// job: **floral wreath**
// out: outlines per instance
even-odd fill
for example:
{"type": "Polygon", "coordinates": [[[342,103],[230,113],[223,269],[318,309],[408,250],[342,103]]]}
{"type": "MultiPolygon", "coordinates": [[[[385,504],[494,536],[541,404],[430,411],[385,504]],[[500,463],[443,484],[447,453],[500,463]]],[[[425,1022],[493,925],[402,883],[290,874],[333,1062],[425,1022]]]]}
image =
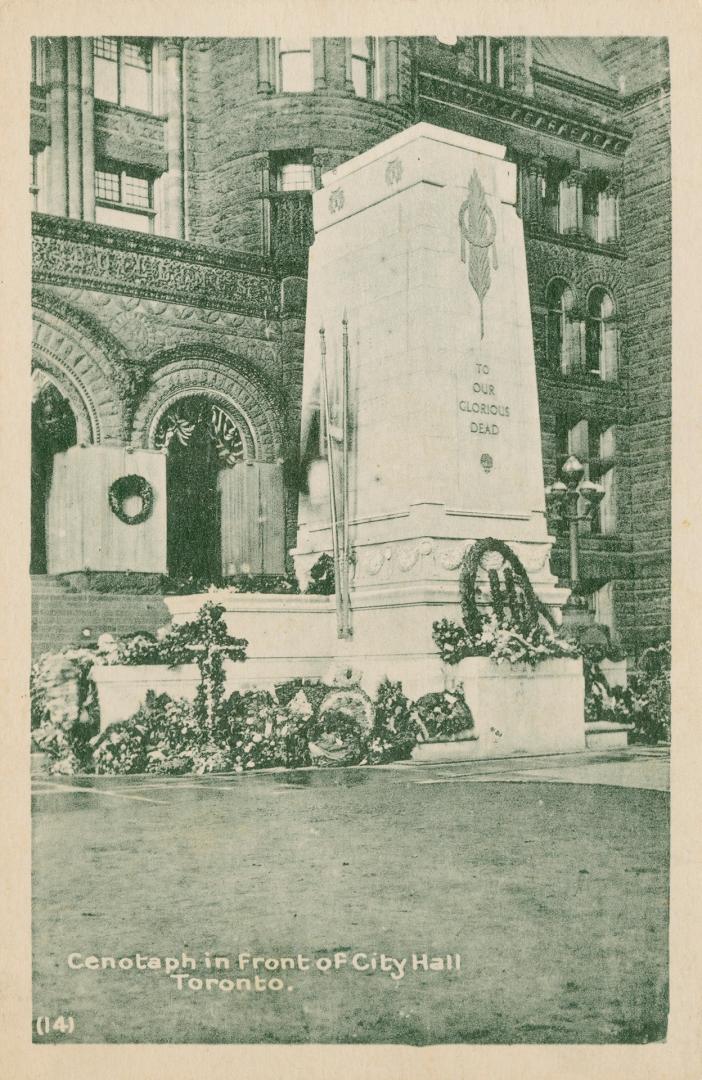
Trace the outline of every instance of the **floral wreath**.
{"type": "Polygon", "coordinates": [[[555,622],[547,607],[537,598],[527,572],[518,556],[505,542],[489,537],[476,541],[464,554],[459,579],[460,598],[464,624],[469,633],[480,633],[483,619],[475,595],[476,580],[482,558],[488,553],[499,553],[512,570],[516,581],[522,591],[531,615],[536,619],[541,615],[554,630],[555,622]]]}
{"type": "Polygon", "coordinates": [[[142,523],[149,518],[153,510],[154,494],[152,485],[142,476],[135,474],[131,474],[119,478],[113,482],[108,491],[108,499],[111,510],[119,520],[126,524],[135,525],[142,523]],[[127,499],[133,497],[139,497],[142,502],[141,509],[136,513],[130,515],[124,511],[124,504],[127,499]]]}

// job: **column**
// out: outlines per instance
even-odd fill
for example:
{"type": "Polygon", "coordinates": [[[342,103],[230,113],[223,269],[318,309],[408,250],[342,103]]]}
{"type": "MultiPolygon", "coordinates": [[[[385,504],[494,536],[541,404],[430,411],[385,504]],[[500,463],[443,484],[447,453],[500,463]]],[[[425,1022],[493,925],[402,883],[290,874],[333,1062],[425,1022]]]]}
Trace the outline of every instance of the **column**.
{"type": "Polygon", "coordinates": [[[166,235],[182,239],[184,234],[184,175],[183,130],[182,71],[183,56],[182,38],[166,38],[164,42],[165,68],[165,99],[167,120],[166,135],[168,162],[168,171],[164,176],[164,231],[166,235]]]}
{"type": "Polygon", "coordinates": [[[539,155],[519,155],[519,166],[520,213],[525,223],[537,226],[542,224],[544,198],[541,190],[545,184],[547,161],[539,155]]]}
{"type": "Polygon", "coordinates": [[[95,221],[95,181],[94,177],[95,167],[94,142],[94,62],[92,38],[81,38],[81,118],[82,146],[82,216],[85,221],[95,221]]]}
{"type": "Polygon", "coordinates": [[[66,118],[66,38],[56,37],[49,40],[49,110],[51,137],[49,156],[49,173],[48,212],[62,216],[68,214],[66,143],[67,139],[66,118]]]}
{"type": "Polygon", "coordinates": [[[82,211],[82,141],[81,118],[81,80],[80,37],[68,37],[66,46],[67,58],[66,100],[67,127],[68,211],[70,217],[80,219],[82,211]]]}
{"type": "Polygon", "coordinates": [[[524,87],[524,92],[525,96],[533,98],[534,94],[534,85],[532,72],[533,54],[533,50],[532,37],[524,37],[524,74],[525,78],[524,87]]]}
{"type": "MultiPolygon", "coordinates": [[[[573,169],[568,173],[563,182],[568,192],[568,203],[565,214],[566,228],[559,231],[582,233],[584,225],[583,216],[583,195],[587,177],[586,172],[580,169],[573,169]]],[[[562,185],[561,190],[561,197],[563,197],[564,189],[562,185]]]]}
{"type": "Polygon", "coordinates": [[[401,97],[399,79],[400,75],[399,68],[399,39],[396,37],[389,37],[385,39],[386,59],[386,99],[387,104],[394,105],[400,104],[401,97]]]}
{"type": "Polygon", "coordinates": [[[272,252],[272,228],[270,194],[271,187],[270,156],[266,153],[258,156],[253,160],[259,169],[260,177],[261,219],[261,251],[263,255],[270,256],[272,252]]]}
{"type": "Polygon", "coordinates": [[[257,89],[259,93],[272,93],[276,88],[275,65],[275,50],[274,39],[268,38],[257,38],[256,42],[257,52],[257,89]]]}
{"type": "Polygon", "coordinates": [[[313,74],[313,84],[315,90],[325,90],[327,87],[327,65],[326,61],[327,51],[327,42],[326,38],[312,38],[311,43],[313,74]]]}
{"type": "Polygon", "coordinates": [[[343,39],[344,43],[344,88],[347,93],[351,94],[355,93],[353,80],[352,61],[352,42],[351,38],[347,37],[343,39]]]}

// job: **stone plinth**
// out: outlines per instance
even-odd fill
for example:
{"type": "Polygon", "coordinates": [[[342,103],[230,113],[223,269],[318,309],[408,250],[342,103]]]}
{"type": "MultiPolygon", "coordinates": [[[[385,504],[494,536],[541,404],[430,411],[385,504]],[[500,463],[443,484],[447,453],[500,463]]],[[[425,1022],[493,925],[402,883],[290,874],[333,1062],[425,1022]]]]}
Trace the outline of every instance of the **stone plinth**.
{"type": "Polygon", "coordinates": [[[633,724],[627,725],[604,721],[587,723],[585,727],[585,733],[586,745],[588,749],[620,749],[628,746],[628,733],[633,730],[633,724]]]}
{"type": "Polygon", "coordinates": [[[583,721],[584,691],[581,660],[567,659],[547,660],[533,668],[523,664],[497,663],[487,658],[475,657],[463,660],[451,670],[462,685],[474,719],[472,739],[452,744],[433,742],[419,745],[411,756],[418,761],[441,761],[574,752],[585,749],[585,729],[583,721]]]}

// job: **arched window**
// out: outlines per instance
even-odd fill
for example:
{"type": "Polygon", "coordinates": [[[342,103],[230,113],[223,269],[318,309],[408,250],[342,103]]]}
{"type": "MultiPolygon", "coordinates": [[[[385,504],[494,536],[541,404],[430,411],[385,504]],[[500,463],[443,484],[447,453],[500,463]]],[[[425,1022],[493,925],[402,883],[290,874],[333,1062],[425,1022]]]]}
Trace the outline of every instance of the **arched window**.
{"type": "Polygon", "coordinates": [[[546,352],[549,365],[566,373],[580,366],[580,333],[579,324],[573,318],[574,297],[572,289],[564,279],[556,278],[549,283],[546,293],[547,308],[546,323],[546,352]]]}
{"type": "Polygon", "coordinates": [[[587,303],[586,336],[586,358],[588,370],[606,380],[616,379],[618,367],[618,330],[615,304],[609,292],[603,286],[596,286],[589,293],[587,303]]]}

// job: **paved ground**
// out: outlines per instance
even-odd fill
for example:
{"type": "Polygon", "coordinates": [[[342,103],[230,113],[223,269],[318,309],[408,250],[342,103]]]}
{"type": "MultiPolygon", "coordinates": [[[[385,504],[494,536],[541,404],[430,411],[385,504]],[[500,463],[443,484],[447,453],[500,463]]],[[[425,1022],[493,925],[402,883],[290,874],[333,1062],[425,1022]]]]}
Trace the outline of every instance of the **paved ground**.
{"type": "Polygon", "coordinates": [[[35,778],[34,845],[35,1017],[73,1017],[74,1031],[34,1035],[35,1041],[124,1042],[637,1042],[664,1037],[667,1006],[668,757],[664,749],[634,749],[475,763],[262,773],[196,778],[121,777],[35,778]],[[238,971],[241,950],[261,957],[261,978],[281,978],[282,988],[237,988],[235,979],[253,975],[249,965],[238,971]],[[228,958],[230,971],[207,969],[207,954],[228,958]],[[186,980],[214,977],[232,980],[201,989],[186,980]],[[105,970],[82,966],[90,955],[109,958],[105,970]],[[174,979],[163,970],[167,957],[181,962],[174,979]],[[280,958],[296,964],[281,970],[280,958]]]}

